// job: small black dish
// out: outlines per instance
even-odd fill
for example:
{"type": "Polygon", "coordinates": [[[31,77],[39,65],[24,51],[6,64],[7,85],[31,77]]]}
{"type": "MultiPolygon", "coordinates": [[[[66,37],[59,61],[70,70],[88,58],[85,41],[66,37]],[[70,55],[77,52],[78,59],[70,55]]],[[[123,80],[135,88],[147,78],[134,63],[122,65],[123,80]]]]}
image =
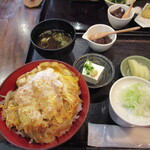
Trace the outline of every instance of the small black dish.
{"type": "Polygon", "coordinates": [[[77,69],[81,74],[83,69],[84,63],[87,61],[85,60],[89,60],[98,65],[100,65],[104,67],[105,67],[105,68],[101,77],[100,81],[96,84],[92,84],[88,82],[87,83],[89,88],[95,89],[96,88],[101,88],[107,85],[113,80],[115,73],[115,68],[112,62],[106,57],[100,54],[96,53],[87,53],[89,54],[85,54],[76,60],[75,61],[73,64],[73,67],[77,69]]]}
{"type": "Polygon", "coordinates": [[[42,56],[46,58],[58,59],[62,59],[69,55],[71,52],[74,46],[76,36],[76,32],[74,28],[68,21],[61,19],[55,18],[51,18],[53,19],[46,20],[41,22],[34,27],[31,32],[31,41],[36,51],[42,56]],[[60,48],[56,49],[50,49],[42,48],[37,45],[37,41],[40,34],[41,34],[45,31],[49,30],[53,30],[51,29],[62,30],[70,35],[72,39],[71,43],[65,47],[60,48]]]}

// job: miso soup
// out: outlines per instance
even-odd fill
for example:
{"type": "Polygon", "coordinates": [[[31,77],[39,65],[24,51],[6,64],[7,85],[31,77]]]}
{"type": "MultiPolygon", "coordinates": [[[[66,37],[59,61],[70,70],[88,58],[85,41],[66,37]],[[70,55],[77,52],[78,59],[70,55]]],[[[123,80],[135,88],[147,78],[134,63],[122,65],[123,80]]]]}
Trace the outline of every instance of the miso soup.
{"type": "Polygon", "coordinates": [[[52,29],[54,30],[48,30],[39,35],[39,39],[37,41],[37,45],[42,48],[49,49],[56,49],[60,48],[65,47],[70,44],[72,40],[71,35],[67,33],[62,30],[58,30],[52,29]]]}

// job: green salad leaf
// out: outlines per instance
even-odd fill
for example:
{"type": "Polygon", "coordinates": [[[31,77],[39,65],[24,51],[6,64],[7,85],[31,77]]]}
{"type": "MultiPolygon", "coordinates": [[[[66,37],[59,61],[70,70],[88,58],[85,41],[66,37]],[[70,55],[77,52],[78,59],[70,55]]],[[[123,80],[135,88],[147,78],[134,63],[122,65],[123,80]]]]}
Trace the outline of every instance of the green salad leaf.
{"type": "Polygon", "coordinates": [[[129,87],[126,87],[121,93],[121,102],[123,106],[131,110],[138,116],[150,117],[150,88],[140,83],[136,83],[129,87]]]}

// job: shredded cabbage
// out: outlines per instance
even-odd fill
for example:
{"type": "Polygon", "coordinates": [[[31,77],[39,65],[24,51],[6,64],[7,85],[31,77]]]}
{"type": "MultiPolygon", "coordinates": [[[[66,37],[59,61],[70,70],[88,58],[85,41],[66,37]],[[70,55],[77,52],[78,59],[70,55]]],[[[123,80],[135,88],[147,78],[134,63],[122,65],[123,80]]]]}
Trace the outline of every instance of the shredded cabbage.
{"type": "Polygon", "coordinates": [[[150,88],[140,83],[136,83],[130,86],[131,87],[126,87],[121,93],[121,102],[123,106],[129,109],[137,115],[137,116],[150,117],[150,88]]]}

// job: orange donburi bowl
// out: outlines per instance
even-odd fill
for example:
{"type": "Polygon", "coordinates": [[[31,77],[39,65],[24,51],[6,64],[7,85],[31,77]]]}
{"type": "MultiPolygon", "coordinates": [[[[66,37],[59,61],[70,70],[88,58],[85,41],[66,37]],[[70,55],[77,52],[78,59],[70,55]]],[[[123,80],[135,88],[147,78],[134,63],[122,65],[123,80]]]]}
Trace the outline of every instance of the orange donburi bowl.
{"type": "MultiPolygon", "coordinates": [[[[33,144],[35,143],[30,144],[28,139],[24,138],[19,135],[8,129],[5,123],[6,122],[2,120],[1,109],[0,110],[0,133],[5,137],[7,141],[18,147],[26,149],[44,149],[53,148],[65,142],[71,138],[80,128],[84,122],[88,112],[89,108],[90,101],[89,90],[87,85],[84,79],[80,73],[74,68],[68,64],[60,61],[47,59],[45,60],[40,60],[28,63],[23,66],[19,68],[7,77],[5,81],[3,83],[0,88],[0,95],[6,95],[7,92],[11,90],[15,90],[16,88],[16,81],[18,77],[25,73],[30,71],[37,66],[42,62],[48,61],[52,62],[52,61],[61,63],[65,65],[79,77],[79,85],[81,90],[81,94],[80,96],[83,101],[82,107],[82,111],[79,112],[79,117],[73,124],[71,128],[67,133],[56,139],[53,143],[45,144],[33,144]]],[[[0,98],[0,101],[2,101],[2,98],[0,98]]]]}

